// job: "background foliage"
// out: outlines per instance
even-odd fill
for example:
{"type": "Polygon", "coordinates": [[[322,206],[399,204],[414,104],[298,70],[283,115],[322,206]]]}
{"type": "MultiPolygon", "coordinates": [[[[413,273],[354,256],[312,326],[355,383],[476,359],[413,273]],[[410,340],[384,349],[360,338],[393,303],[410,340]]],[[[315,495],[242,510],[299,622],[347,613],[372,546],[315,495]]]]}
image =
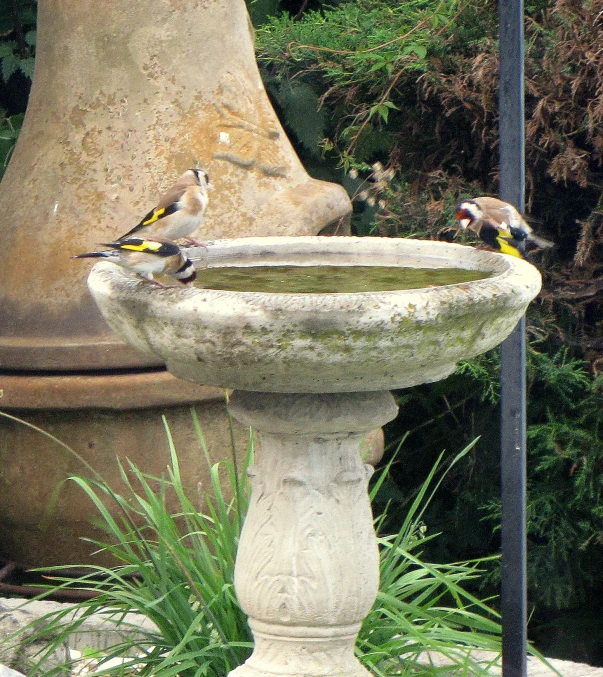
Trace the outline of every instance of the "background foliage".
{"type": "Polygon", "coordinates": [[[22,124],[34,67],[36,36],[36,0],[0,0],[0,177],[2,176],[10,158],[22,124]]]}
{"type": "MultiPolygon", "coordinates": [[[[603,6],[600,0],[526,0],[526,142],[527,204],[535,229],[557,246],[533,261],[543,272],[544,290],[529,311],[529,545],[531,634],[552,655],[603,664],[603,628],[601,622],[603,539],[603,398],[599,373],[603,364],[603,262],[603,6]]],[[[357,233],[402,237],[451,238],[452,210],[460,197],[497,193],[497,9],[495,1],[447,0],[247,0],[255,26],[258,57],[269,95],[309,172],[317,177],[342,182],[355,200],[354,227],[357,233]]],[[[410,431],[402,460],[394,465],[388,496],[402,507],[412,500],[443,445],[452,450],[481,435],[469,463],[450,472],[439,497],[424,516],[431,529],[444,531],[428,555],[450,562],[497,552],[499,507],[498,412],[498,357],[496,351],[464,364],[445,382],[398,392],[402,415],[386,430],[391,443],[410,431]]],[[[0,172],[8,162],[25,110],[35,55],[35,1],[0,0],[0,172]]],[[[492,567],[489,584],[497,581],[497,569],[492,567]]]]}

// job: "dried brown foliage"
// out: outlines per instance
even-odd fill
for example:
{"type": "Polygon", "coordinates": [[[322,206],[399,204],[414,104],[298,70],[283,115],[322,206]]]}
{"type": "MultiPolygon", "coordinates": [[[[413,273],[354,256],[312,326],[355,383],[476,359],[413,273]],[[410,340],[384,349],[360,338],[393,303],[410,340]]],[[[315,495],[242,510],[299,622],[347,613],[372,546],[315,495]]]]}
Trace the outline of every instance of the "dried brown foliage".
{"type": "MultiPolygon", "coordinates": [[[[545,276],[543,299],[553,300],[560,314],[573,317],[574,328],[572,340],[594,361],[603,359],[603,260],[603,1],[556,0],[547,7],[532,14],[526,22],[526,170],[528,211],[539,217],[534,229],[557,242],[555,252],[537,261],[545,276]]],[[[454,64],[432,61],[430,70],[416,83],[424,114],[422,135],[429,124],[435,138],[434,152],[423,155],[415,182],[418,192],[426,190],[431,197],[421,211],[431,224],[430,231],[435,234],[443,225],[438,215],[450,208],[444,191],[429,189],[442,183],[439,168],[466,181],[463,192],[496,194],[498,133],[497,126],[498,64],[497,44],[485,37],[478,47],[460,56],[456,49],[454,64]]],[[[409,136],[403,132],[397,136],[400,148],[409,147],[409,136]]]]}
{"type": "Polygon", "coordinates": [[[535,153],[544,151],[551,156],[548,172],[555,181],[573,181],[583,188],[593,184],[600,188],[600,176],[593,176],[589,168],[594,165],[599,171],[603,157],[603,5],[600,1],[588,2],[576,2],[572,0],[558,0],[552,8],[543,13],[541,24],[531,23],[527,29],[528,37],[540,38],[545,44],[545,49],[532,51],[537,53],[528,54],[529,75],[527,80],[530,94],[536,101],[526,128],[528,142],[535,153]]]}

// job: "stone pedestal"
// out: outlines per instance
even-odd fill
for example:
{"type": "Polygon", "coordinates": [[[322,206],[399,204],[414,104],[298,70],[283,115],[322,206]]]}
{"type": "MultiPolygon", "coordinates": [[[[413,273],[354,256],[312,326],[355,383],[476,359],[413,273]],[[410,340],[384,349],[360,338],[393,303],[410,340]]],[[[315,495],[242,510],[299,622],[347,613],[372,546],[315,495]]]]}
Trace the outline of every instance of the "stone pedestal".
{"type": "Polygon", "coordinates": [[[367,487],[373,468],[361,462],[359,449],[365,433],[392,420],[398,411],[390,392],[322,394],[279,394],[235,391],[228,406],[233,418],[259,431],[262,449],[258,464],[250,469],[253,491],[238,550],[234,584],[242,608],[247,613],[255,641],[255,651],[245,664],[231,673],[237,677],[358,675],[369,675],[354,656],[354,645],[362,621],[373,605],[378,588],[379,560],[367,487]]]}

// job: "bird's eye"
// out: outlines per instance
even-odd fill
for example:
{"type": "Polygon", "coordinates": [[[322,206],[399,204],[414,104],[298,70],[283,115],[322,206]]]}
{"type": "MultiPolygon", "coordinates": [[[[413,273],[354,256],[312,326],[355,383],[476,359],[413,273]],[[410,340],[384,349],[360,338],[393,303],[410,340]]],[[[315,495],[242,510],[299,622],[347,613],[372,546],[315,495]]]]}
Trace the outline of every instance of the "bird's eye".
{"type": "Polygon", "coordinates": [[[210,179],[208,174],[205,172],[203,172],[205,179],[206,183],[210,183],[210,179]]]}

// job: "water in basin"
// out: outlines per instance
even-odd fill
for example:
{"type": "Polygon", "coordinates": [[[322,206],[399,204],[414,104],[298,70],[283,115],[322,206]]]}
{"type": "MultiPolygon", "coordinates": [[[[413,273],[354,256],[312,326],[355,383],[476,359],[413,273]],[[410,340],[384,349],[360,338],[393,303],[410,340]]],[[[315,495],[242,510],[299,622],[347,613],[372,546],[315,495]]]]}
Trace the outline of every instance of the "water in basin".
{"type": "Polygon", "coordinates": [[[282,293],[350,293],[390,291],[448,285],[473,281],[489,277],[491,273],[457,268],[419,268],[388,266],[344,266],[332,265],[306,266],[277,265],[273,266],[218,267],[199,270],[195,286],[215,290],[282,293]]]}

